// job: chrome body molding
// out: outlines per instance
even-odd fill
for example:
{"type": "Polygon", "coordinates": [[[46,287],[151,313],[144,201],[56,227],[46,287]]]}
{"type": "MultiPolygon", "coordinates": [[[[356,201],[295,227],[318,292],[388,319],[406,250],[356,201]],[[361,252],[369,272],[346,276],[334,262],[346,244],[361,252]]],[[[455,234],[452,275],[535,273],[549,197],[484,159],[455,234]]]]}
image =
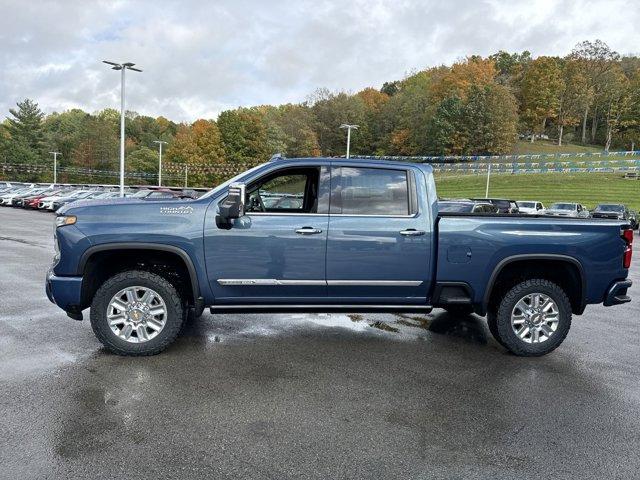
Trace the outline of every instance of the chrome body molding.
{"type": "Polygon", "coordinates": [[[296,285],[303,286],[307,285],[316,286],[320,285],[321,286],[326,285],[326,281],[322,280],[290,280],[268,279],[218,279],[217,281],[220,285],[227,286],[275,286],[279,285],[288,286],[296,285]]]}
{"type": "Polygon", "coordinates": [[[276,286],[280,285],[285,286],[378,286],[420,286],[424,281],[402,280],[395,281],[391,280],[296,280],[268,279],[217,279],[218,284],[225,286],[276,286]]]}
{"type": "Polygon", "coordinates": [[[328,280],[327,283],[328,286],[417,286],[421,285],[424,281],[402,280],[328,280]]]}

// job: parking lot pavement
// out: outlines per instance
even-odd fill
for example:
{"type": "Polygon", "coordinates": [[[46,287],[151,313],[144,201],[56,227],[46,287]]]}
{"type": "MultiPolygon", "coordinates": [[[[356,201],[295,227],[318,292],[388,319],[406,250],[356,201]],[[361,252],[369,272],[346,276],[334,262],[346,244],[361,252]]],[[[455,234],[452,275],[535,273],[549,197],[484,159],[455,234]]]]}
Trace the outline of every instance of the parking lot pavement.
{"type": "Polygon", "coordinates": [[[586,314],[576,318],[567,340],[558,350],[543,358],[520,358],[510,355],[491,338],[484,320],[474,316],[452,318],[440,310],[431,315],[204,315],[169,351],[151,358],[121,358],[105,352],[94,337],[88,321],[74,322],[45,298],[43,279],[52,256],[52,215],[0,207],[0,458],[0,478],[452,478],[638,478],[640,474],[640,354],[638,347],[640,312],[640,256],[637,252],[632,271],[634,302],[613,308],[589,307],[586,314]]]}

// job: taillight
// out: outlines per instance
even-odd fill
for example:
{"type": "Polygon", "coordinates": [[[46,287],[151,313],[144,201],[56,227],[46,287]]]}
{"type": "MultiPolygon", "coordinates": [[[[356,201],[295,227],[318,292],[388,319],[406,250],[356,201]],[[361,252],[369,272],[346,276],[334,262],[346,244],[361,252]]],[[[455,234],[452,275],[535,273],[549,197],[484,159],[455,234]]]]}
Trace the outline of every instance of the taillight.
{"type": "Polygon", "coordinates": [[[624,229],[622,232],[622,236],[624,240],[625,240],[627,244],[624,251],[623,258],[623,267],[627,269],[631,266],[632,251],[632,247],[634,234],[632,229],[624,229]]]}

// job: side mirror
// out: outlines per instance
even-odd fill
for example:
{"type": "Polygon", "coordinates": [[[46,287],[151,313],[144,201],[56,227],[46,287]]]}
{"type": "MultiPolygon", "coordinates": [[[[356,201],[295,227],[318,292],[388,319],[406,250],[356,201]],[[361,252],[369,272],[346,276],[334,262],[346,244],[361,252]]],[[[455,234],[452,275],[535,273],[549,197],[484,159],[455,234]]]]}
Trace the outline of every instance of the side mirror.
{"type": "Polygon", "coordinates": [[[230,220],[239,218],[243,216],[245,212],[245,195],[246,187],[244,183],[233,183],[229,186],[227,198],[219,205],[219,216],[223,221],[224,223],[228,223],[230,220]]]}

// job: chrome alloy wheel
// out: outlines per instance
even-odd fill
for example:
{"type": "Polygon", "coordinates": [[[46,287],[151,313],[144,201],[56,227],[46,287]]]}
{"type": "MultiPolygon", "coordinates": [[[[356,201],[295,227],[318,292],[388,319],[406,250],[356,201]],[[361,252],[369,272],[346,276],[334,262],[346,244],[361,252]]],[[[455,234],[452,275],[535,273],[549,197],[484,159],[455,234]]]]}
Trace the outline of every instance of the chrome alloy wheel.
{"type": "Polygon", "coordinates": [[[559,310],[557,305],[551,297],[541,293],[531,293],[521,298],[514,307],[511,314],[511,324],[513,331],[520,340],[527,343],[541,343],[549,339],[557,329],[559,324],[559,310]]]}
{"type": "Polygon", "coordinates": [[[165,302],[159,294],[150,288],[139,286],[132,286],[121,290],[113,296],[107,307],[107,320],[112,331],[120,338],[131,343],[142,343],[150,340],[157,336],[163,329],[167,320],[167,310],[165,302]]]}

